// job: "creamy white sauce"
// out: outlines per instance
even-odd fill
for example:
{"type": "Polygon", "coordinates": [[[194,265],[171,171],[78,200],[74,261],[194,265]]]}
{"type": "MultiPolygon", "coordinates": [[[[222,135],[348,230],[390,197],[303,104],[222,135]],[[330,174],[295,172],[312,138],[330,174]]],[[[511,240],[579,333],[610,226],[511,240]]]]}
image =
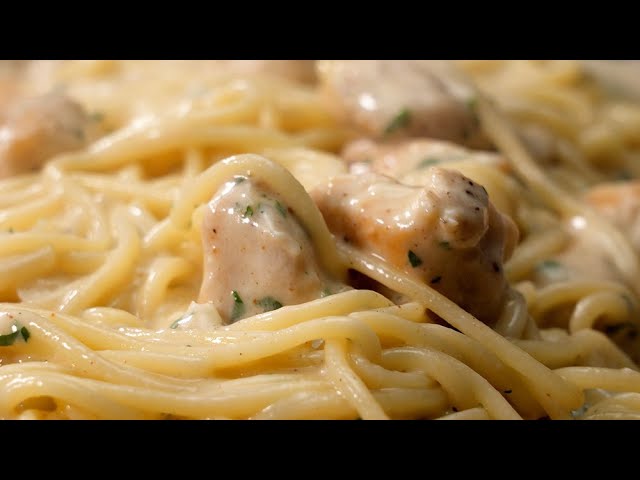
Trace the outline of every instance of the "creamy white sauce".
{"type": "Polygon", "coordinates": [[[203,330],[207,330],[214,329],[224,324],[223,320],[215,307],[212,303],[203,303],[191,302],[186,312],[172,323],[169,327],[173,329],[182,330],[188,330],[192,329],[203,330]]]}
{"type": "Polygon", "coordinates": [[[312,240],[307,234],[292,211],[277,195],[265,189],[251,179],[239,177],[224,185],[209,203],[202,226],[204,253],[204,277],[198,301],[202,303],[211,302],[218,310],[225,322],[234,321],[256,314],[275,309],[281,306],[299,304],[345,288],[331,279],[321,268],[317,259],[312,240]]]}
{"type": "Polygon", "coordinates": [[[360,139],[347,144],[342,153],[343,158],[350,166],[351,173],[355,173],[369,170],[398,179],[407,178],[423,178],[419,174],[427,171],[427,167],[439,165],[444,167],[448,163],[467,160],[494,167],[500,170],[506,171],[510,168],[508,162],[502,155],[493,152],[473,150],[445,141],[420,138],[422,139],[409,139],[391,142],[378,142],[368,139],[360,139]]]}

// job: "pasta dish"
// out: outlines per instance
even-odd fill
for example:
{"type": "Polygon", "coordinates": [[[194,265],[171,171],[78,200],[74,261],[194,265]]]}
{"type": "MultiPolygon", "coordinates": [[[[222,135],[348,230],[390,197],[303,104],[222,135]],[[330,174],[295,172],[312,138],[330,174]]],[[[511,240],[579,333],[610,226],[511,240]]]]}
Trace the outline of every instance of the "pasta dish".
{"type": "Polygon", "coordinates": [[[325,60],[74,61],[0,61],[0,419],[640,419],[640,69],[633,62],[436,60],[426,61],[325,60]]]}

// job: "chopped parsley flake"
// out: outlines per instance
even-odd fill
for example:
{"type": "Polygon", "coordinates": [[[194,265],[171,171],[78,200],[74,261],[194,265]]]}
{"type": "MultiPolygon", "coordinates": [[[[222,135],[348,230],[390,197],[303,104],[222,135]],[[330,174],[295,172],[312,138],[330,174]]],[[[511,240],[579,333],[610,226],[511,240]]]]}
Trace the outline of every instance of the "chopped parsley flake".
{"type": "Polygon", "coordinates": [[[557,269],[562,267],[561,263],[555,260],[544,260],[538,264],[538,268],[541,269],[557,269]]]}
{"type": "Polygon", "coordinates": [[[384,132],[385,135],[389,135],[393,133],[398,130],[407,126],[411,120],[411,114],[408,109],[404,108],[392,119],[385,129],[384,132]]]}
{"type": "Polygon", "coordinates": [[[95,122],[101,122],[103,121],[105,117],[104,113],[100,112],[95,112],[90,115],[90,120],[94,121],[95,122]]]}
{"type": "Polygon", "coordinates": [[[17,339],[21,336],[26,343],[30,337],[30,333],[26,327],[20,327],[15,323],[12,327],[12,332],[4,335],[0,335],[0,346],[10,346],[14,344],[17,339]]]}
{"type": "Polygon", "coordinates": [[[557,261],[552,259],[548,259],[538,263],[535,268],[538,275],[541,275],[545,277],[552,278],[557,281],[562,280],[566,280],[568,277],[568,272],[564,265],[557,261]]]}
{"type": "Polygon", "coordinates": [[[440,164],[440,160],[434,158],[430,158],[428,157],[423,160],[417,165],[416,169],[421,169],[438,164],[439,162],[440,164]]]}
{"type": "Polygon", "coordinates": [[[257,305],[263,308],[265,312],[276,310],[283,307],[282,303],[270,296],[268,296],[256,301],[257,305]]]}
{"type": "Polygon", "coordinates": [[[184,321],[191,315],[189,314],[187,314],[180,317],[176,320],[170,325],[170,329],[175,329],[184,321]]]}
{"type": "Polygon", "coordinates": [[[19,334],[19,333],[16,329],[16,331],[9,334],[4,335],[0,335],[0,346],[8,346],[13,345],[19,334]]]}
{"type": "Polygon", "coordinates": [[[321,298],[332,295],[331,289],[327,287],[323,289],[321,293],[321,298]]]}
{"type": "Polygon", "coordinates": [[[423,263],[420,257],[417,256],[413,251],[409,250],[408,253],[408,258],[410,263],[413,268],[415,268],[419,266],[423,263]]]}
{"type": "Polygon", "coordinates": [[[284,217],[286,217],[287,211],[287,209],[278,201],[277,200],[275,206],[279,213],[284,217]]]}
{"type": "Polygon", "coordinates": [[[238,292],[234,290],[231,294],[234,301],[234,304],[231,315],[231,321],[235,321],[244,314],[245,310],[245,306],[243,301],[238,292]]]}
{"type": "Polygon", "coordinates": [[[626,294],[621,294],[621,296],[626,305],[627,309],[630,314],[634,312],[635,310],[635,306],[633,300],[626,294]]]}
{"type": "Polygon", "coordinates": [[[571,415],[574,419],[582,417],[590,407],[589,403],[584,403],[582,406],[577,409],[570,412],[571,415]]]}
{"type": "Polygon", "coordinates": [[[243,217],[248,217],[252,216],[254,212],[252,207],[250,205],[248,206],[247,206],[244,213],[243,212],[243,217]]]}
{"type": "Polygon", "coordinates": [[[473,122],[476,126],[480,124],[480,120],[478,116],[477,109],[477,98],[475,97],[471,97],[473,98],[468,99],[466,103],[468,109],[472,116],[473,122]]]}
{"type": "Polygon", "coordinates": [[[20,330],[20,332],[25,342],[27,342],[31,335],[27,328],[26,327],[22,327],[20,330]]]}

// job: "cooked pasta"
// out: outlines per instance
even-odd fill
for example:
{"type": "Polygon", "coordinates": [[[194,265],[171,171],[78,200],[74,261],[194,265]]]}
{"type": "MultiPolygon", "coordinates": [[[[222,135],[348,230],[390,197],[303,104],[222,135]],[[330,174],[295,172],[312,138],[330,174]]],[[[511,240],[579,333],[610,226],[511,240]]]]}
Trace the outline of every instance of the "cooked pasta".
{"type": "Polygon", "coordinates": [[[634,181],[640,174],[640,104],[611,92],[582,62],[558,61],[8,61],[0,67],[0,419],[640,419],[639,259],[640,237],[635,233],[640,203],[634,181]]]}

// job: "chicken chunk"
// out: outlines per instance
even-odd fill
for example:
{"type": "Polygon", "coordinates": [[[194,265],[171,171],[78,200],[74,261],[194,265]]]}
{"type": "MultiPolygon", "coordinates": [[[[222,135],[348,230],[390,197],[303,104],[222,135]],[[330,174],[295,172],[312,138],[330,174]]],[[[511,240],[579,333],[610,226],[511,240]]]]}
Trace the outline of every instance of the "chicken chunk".
{"type": "Polygon", "coordinates": [[[246,177],[237,177],[220,188],[209,204],[202,224],[202,235],[204,251],[204,275],[198,303],[212,302],[225,322],[230,323],[246,317],[288,305],[300,304],[341,290],[345,287],[334,281],[321,269],[311,240],[293,213],[276,194],[268,191],[258,182],[246,177]]]}
{"type": "Polygon", "coordinates": [[[449,62],[440,60],[365,60],[355,61],[336,60],[320,62],[319,73],[322,90],[338,116],[367,136],[376,138],[389,137],[431,137],[474,146],[486,146],[487,141],[481,130],[479,120],[475,110],[474,90],[449,62]]]}
{"type": "Polygon", "coordinates": [[[0,128],[0,178],[7,177],[39,169],[47,160],[58,154],[83,148],[103,133],[100,123],[87,114],[79,104],[64,95],[52,93],[44,96],[16,101],[10,104],[2,118],[3,122],[0,128]]]}
{"type": "Polygon", "coordinates": [[[484,188],[458,172],[430,166],[431,182],[423,187],[414,187],[401,184],[388,177],[372,173],[336,176],[325,187],[315,189],[312,195],[332,232],[340,239],[353,244],[358,248],[381,257],[413,277],[428,284],[486,323],[493,324],[501,310],[508,284],[503,272],[503,263],[511,255],[518,238],[517,228],[509,218],[499,213],[492,205],[484,188]]]}
{"type": "Polygon", "coordinates": [[[509,171],[509,163],[501,154],[485,151],[473,151],[455,144],[445,141],[426,139],[411,139],[394,142],[377,142],[367,139],[361,139],[347,144],[342,153],[343,159],[354,169],[354,173],[370,170],[400,180],[406,176],[431,166],[471,159],[476,162],[494,166],[505,172],[509,171]]]}
{"type": "Polygon", "coordinates": [[[640,181],[635,181],[631,182],[602,184],[593,188],[586,193],[585,197],[586,201],[627,235],[636,251],[640,252],[640,181]]]}
{"type": "Polygon", "coordinates": [[[254,73],[263,73],[288,79],[295,82],[310,83],[315,82],[316,78],[315,61],[311,60],[215,60],[216,67],[227,68],[236,72],[249,74],[254,73]]]}
{"type": "Polygon", "coordinates": [[[472,150],[442,140],[420,139],[409,139],[392,142],[377,142],[367,139],[361,139],[350,143],[343,149],[342,156],[349,165],[351,173],[359,173],[370,171],[389,176],[407,185],[420,186],[429,184],[431,175],[428,167],[437,165],[456,170],[478,183],[482,184],[488,191],[494,205],[502,212],[513,217],[517,210],[518,200],[511,186],[514,182],[510,177],[512,171],[508,160],[500,154],[481,150],[472,150]]]}
{"type": "MultiPolygon", "coordinates": [[[[586,202],[607,219],[622,233],[627,237],[635,251],[640,253],[640,180],[630,182],[615,182],[601,184],[590,189],[583,195],[586,202]]],[[[565,263],[576,272],[575,276],[597,278],[621,282],[624,281],[621,273],[606,253],[603,253],[597,242],[588,236],[583,236],[565,255],[565,263]]]]}
{"type": "MultiPolygon", "coordinates": [[[[561,281],[589,279],[625,283],[624,277],[611,259],[608,253],[602,249],[599,239],[584,230],[585,226],[583,217],[575,217],[566,225],[571,239],[565,248],[551,257],[544,260],[537,265],[532,278],[538,286],[544,286],[561,281]]],[[[584,200],[626,235],[634,249],[640,253],[640,182],[600,184],[587,191],[584,195],[584,200]]]]}
{"type": "Polygon", "coordinates": [[[12,99],[20,95],[20,89],[23,77],[23,72],[25,68],[26,61],[6,60],[0,60],[0,122],[4,121],[4,117],[6,113],[7,108],[10,104],[12,99]]]}

